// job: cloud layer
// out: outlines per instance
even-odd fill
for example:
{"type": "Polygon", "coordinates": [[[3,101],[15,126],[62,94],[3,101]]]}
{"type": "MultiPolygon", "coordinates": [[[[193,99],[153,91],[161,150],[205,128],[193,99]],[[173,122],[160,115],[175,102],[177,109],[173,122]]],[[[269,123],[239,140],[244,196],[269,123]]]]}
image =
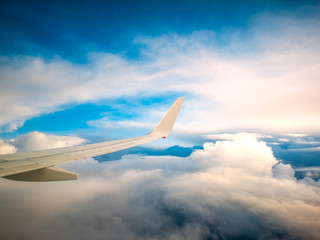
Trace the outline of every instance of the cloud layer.
{"type": "Polygon", "coordinates": [[[30,238],[35,239],[78,239],[229,239],[245,238],[250,239],[316,239],[320,233],[320,188],[312,179],[297,180],[292,176],[293,171],[290,165],[278,164],[266,142],[258,141],[254,135],[246,134],[238,134],[231,140],[222,140],[215,143],[207,142],[202,150],[197,150],[187,158],[169,157],[157,157],[133,155],[124,156],[121,161],[99,164],[92,160],[86,160],[66,165],[66,167],[80,174],[80,180],[76,182],[28,184],[2,180],[1,199],[0,219],[4,220],[0,226],[0,237],[6,239],[30,238]]]}
{"type": "MultiPolygon", "coordinates": [[[[260,129],[271,131],[319,132],[319,98],[320,86],[318,78],[320,66],[319,39],[319,18],[315,17],[304,19],[287,16],[264,14],[252,20],[250,28],[246,31],[234,29],[218,35],[211,31],[196,31],[190,35],[169,34],[154,38],[139,37],[135,40],[140,48],[139,59],[128,59],[120,55],[101,53],[92,53],[89,58],[89,62],[85,64],[75,64],[58,58],[46,61],[40,58],[23,56],[17,57],[2,57],[0,70],[1,78],[1,102],[0,123],[6,131],[14,130],[23,124],[24,120],[49,112],[55,111],[65,104],[72,103],[95,102],[99,100],[123,97],[150,97],[170,92],[187,96],[182,117],[185,124],[180,126],[181,130],[198,132],[228,129],[260,129]]],[[[156,118],[150,116],[146,121],[152,120],[156,118]]],[[[134,109],[140,113],[142,109],[134,109]]],[[[102,123],[107,119],[101,119],[102,123]]],[[[153,115],[157,116],[156,110],[153,115]]]]}

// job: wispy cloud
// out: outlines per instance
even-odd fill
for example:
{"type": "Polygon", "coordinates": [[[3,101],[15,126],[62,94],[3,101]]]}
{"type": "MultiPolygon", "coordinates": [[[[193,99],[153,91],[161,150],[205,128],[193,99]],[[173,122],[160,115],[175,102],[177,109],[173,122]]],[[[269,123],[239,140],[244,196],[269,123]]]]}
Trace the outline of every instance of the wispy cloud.
{"type": "Polygon", "coordinates": [[[189,94],[182,115],[184,125],[179,125],[183,130],[199,132],[228,129],[259,129],[278,132],[319,132],[319,95],[320,87],[318,79],[320,66],[318,17],[304,19],[272,15],[261,15],[252,21],[250,30],[233,31],[225,36],[224,46],[216,40],[216,33],[211,31],[199,32],[189,35],[168,34],[155,38],[137,38],[137,44],[141,44],[139,59],[128,59],[120,55],[100,53],[91,55],[89,64],[75,64],[58,58],[47,61],[33,57],[1,57],[1,113],[0,124],[9,130],[21,126],[24,120],[49,112],[55,111],[65,104],[71,103],[92,102],[105,99],[134,96],[138,97],[145,96],[149,97],[168,92],[189,94]]]}

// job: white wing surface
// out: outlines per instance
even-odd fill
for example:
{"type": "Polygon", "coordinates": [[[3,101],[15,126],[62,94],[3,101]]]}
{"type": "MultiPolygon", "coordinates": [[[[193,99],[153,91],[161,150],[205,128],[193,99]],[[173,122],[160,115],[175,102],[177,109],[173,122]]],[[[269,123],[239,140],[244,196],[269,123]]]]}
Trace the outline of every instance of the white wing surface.
{"type": "Polygon", "coordinates": [[[72,172],[57,167],[54,165],[74,160],[79,160],[85,158],[92,157],[114,152],[132,147],[156,140],[160,138],[165,138],[171,131],[175,122],[183,102],[184,98],[182,97],[177,99],[170,109],[152,132],[143,136],[125,139],[78,146],[44,150],[38,151],[17,153],[0,155],[0,177],[21,181],[51,181],[74,180],[78,178],[78,175],[72,172]]]}

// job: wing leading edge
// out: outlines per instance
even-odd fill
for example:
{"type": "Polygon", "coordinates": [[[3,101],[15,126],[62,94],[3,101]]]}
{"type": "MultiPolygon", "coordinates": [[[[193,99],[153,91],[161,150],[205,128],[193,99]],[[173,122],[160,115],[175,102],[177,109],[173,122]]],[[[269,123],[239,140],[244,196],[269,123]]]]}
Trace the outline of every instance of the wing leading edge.
{"type": "Polygon", "coordinates": [[[125,139],[78,146],[44,150],[29,152],[8,154],[0,155],[0,177],[21,181],[52,181],[73,180],[78,178],[77,174],[68,171],[57,167],[54,165],[74,160],[79,160],[85,158],[97,156],[114,152],[129,148],[156,140],[160,138],[165,138],[171,131],[175,122],[184,100],[182,96],[176,100],[176,101],[152,132],[143,136],[125,139]]]}

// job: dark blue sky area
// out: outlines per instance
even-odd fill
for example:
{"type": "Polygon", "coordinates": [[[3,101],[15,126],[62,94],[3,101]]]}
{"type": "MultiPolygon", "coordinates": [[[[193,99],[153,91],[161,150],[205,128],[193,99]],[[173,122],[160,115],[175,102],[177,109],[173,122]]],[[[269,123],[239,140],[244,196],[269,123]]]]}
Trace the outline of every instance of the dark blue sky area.
{"type": "Polygon", "coordinates": [[[85,61],[89,52],[99,51],[125,54],[129,57],[134,57],[138,47],[131,42],[138,36],[156,36],[172,32],[187,34],[195,30],[205,30],[210,29],[218,32],[226,28],[242,28],[246,27],[250,18],[262,12],[269,12],[276,13],[280,11],[309,11],[305,8],[299,9],[307,4],[315,5],[318,1],[244,1],[216,1],[103,1],[17,1],[9,0],[0,2],[0,55],[31,55],[51,58],[54,54],[77,63],[85,61]]]}

